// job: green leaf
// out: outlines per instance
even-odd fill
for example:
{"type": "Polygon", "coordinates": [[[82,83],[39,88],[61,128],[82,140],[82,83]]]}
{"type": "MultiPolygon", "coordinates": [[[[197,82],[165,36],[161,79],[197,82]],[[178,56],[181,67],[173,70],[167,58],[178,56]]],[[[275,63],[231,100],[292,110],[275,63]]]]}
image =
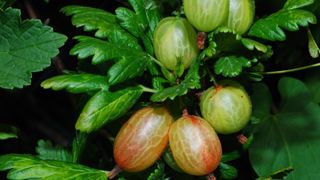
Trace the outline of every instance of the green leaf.
{"type": "Polygon", "coordinates": [[[221,74],[226,77],[235,77],[239,75],[242,71],[243,67],[251,67],[251,61],[248,59],[244,57],[228,56],[227,57],[223,57],[219,58],[214,67],[216,75],[217,74],[221,74]]]}
{"type": "Polygon", "coordinates": [[[16,1],[14,0],[0,0],[0,10],[3,10],[11,6],[12,6],[12,4],[16,1]]]}
{"type": "Polygon", "coordinates": [[[304,7],[310,5],[314,3],[314,0],[287,0],[283,8],[284,9],[295,9],[304,7]]]}
{"type": "Polygon", "coordinates": [[[84,149],[85,149],[88,137],[88,134],[80,132],[79,133],[77,132],[72,144],[72,162],[77,163],[79,160],[80,156],[84,149]]]}
{"type": "Polygon", "coordinates": [[[101,91],[94,95],[87,103],[83,109],[77,121],[76,125],[76,129],[82,132],[90,133],[91,132],[97,130],[103,126],[107,123],[120,117],[126,113],[136,102],[143,92],[142,88],[138,87],[129,88],[125,89],[115,92],[101,91]]]}
{"type": "Polygon", "coordinates": [[[320,50],[318,45],[317,44],[317,43],[314,38],[310,30],[309,28],[307,33],[308,35],[308,44],[309,52],[312,58],[316,58],[319,57],[320,53],[320,50]]]}
{"type": "Polygon", "coordinates": [[[303,26],[304,27],[308,26],[309,23],[314,24],[318,21],[317,20],[315,16],[310,12],[304,10],[296,9],[291,9],[287,10],[281,10],[265,18],[262,18],[253,24],[248,34],[252,36],[255,36],[264,39],[272,41],[284,41],[286,38],[285,32],[281,29],[284,29],[290,31],[295,31],[299,30],[299,26],[303,26]]]}
{"type": "Polygon", "coordinates": [[[132,10],[122,7],[120,7],[116,9],[116,13],[117,17],[121,22],[120,24],[123,28],[127,30],[134,35],[134,36],[139,37],[143,34],[145,29],[145,25],[141,18],[139,18],[132,10]]]}
{"type": "Polygon", "coordinates": [[[223,153],[221,160],[221,162],[227,162],[232,161],[236,159],[240,158],[240,153],[237,151],[233,151],[228,153],[223,153]]]}
{"type": "Polygon", "coordinates": [[[222,178],[225,179],[233,179],[237,177],[238,175],[237,169],[234,167],[230,165],[224,163],[220,163],[219,168],[220,173],[222,178]]]}
{"type": "Polygon", "coordinates": [[[126,56],[122,57],[120,61],[119,61],[109,69],[108,74],[108,82],[112,85],[125,81],[125,80],[133,78],[142,74],[146,69],[146,68],[151,61],[149,57],[149,56],[144,53],[135,53],[137,54],[133,54],[130,56],[126,56]]]}
{"type": "Polygon", "coordinates": [[[66,40],[66,36],[53,32],[51,27],[43,25],[40,20],[36,20],[36,19],[21,21],[20,14],[20,10],[16,9],[8,8],[4,12],[0,12],[0,83],[0,87],[8,89],[20,88],[31,83],[32,72],[37,72],[42,70],[51,64],[51,58],[55,56],[59,53],[58,48],[62,46],[66,40]]]}
{"type": "Polygon", "coordinates": [[[72,157],[69,151],[66,149],[62,147],[56,146],[56,147],[52,145],[52,144],[48,139],[47,141],[43,140],[39,140],[38,142],[38,146],[36,147],[36,151],[39,155],[38,156],[39,159],[46,160],[54,160],[66,162],[72,162],[72,157]]]}
{"type": "Polygon", "coordinates": [[[320,73],[319,68],[315,68],[314,70],[310,71],[308,71],[305,75],[305,83],[310,91],[312,96],[312,100],[316,103],[319,104],[320,102],[320,90],[319,92],[320,84],[320,73]]]}
{"type": "MultiPolygon", "coordinates": [[[[253,142],[249,149],[250,160],[256,173],[262,177],[268,177],[281,171],[290,168],[294,169],[287,177],[288,180],[295,179],[319,179],[320,175],[318,167],[320,167],[320,163],[317,159],[320,148],[320,109],[319,105],[313,102],[309,91],[305,85],[299,80],[285,77],[281,79],[278,86],[282,100],[281,104],[277,110],[273,110],[274,114],[266,114],[263,121],[256,127],[253,142]]],[[[261,106],[264,102],[260,102],[261,106]]]]}
{"type": "Polygon", "coordinates": [[[101,38],[107,38],[109,42],[120,45],[125,45],[137,49],[141,49],[137,39],[120,27],[120,26],[115,15],[101,9],[82,6],[78,6],[72,5],[74,6],[66,6],[60,10],[68,16],[72,16],[72,23],[77,27],[84,27],[84,31],[96,31],[95,36],[101,38]]]}
{"type": "Polygon", "coordinates": [[[65,162],[49,160],[42,160],[37,158],[30,155],[9,154],[7,155],[0,156],[0,171],[10,170],[7,176],[8,179],[36,179],[57,180],[62,179],[66,180],[77,179],[79,180],[84,179],[107,180],[107,171],[98,170],[91,168],[78,164],[76,164],[65,162]]]}
{"type": "Polygon", "coordinates": [[[103,76],[90,74],[71,74],[69,75],[61,75],[53,77],[42,82],[41,85],[44,89],[48,89],[59,90],[65,89],[70,92],[73,93],[82,93],[86,92],[104,90],[108,89],[108,85],[107,78],[103,76]]]}
{"type": "Polygon", "coordinates": [[[263,53],[267,53],[271,48],[272,47],[269,47],[257,41],[247,38],[241,38],[241,41],[244,46],[248,49],[251,50],[255,50],[255,49],[263,53]]]}
{"type": "Polygon", "coordinates": [[[272,106],[272,97],[270,92],[268,88],[265,84],[261,83],[257,83],[252,85],[253,90],[253,94],[250,96],[252,103],[252,107],[253,107],[252,111],[252,115],[251,119],[254,119],[253,123],[258,123],[262,121],[266,118],[269,118],[270,114],[270,110],[272,106]]]}
{"type": "Polygon", "coordinates": [[[5,124],[0,123],[0,140],[4,140],[12,138],[18,138],[18,136],[17,135],[19,130],[16,127],[5,124]]]}
{"type": "Polygon", "coordinates": [[[165,168],[165,166],[163,162],[158,162],[157,165],[156,169],[148,176],[147,180],[169,180],[169,178],[164,177],[166,176],[164,166],[165,168]]]}
{"type": "Polygon", "coordinates": [[[179,96],[181,96],[187,94],[188,90],[191,89],[197,89],[201,87],[200,81],[200,77],[198,72],[200,63],[198,59],[197,61],[193,63],[188,72],[184,80],[179,84],[175,86],[167,88],[164,89],[159,91],[151,96],[151,100],[155,102],[162,102],[166,100],[168,98],[172,100],[176,97],[179,96]]]}

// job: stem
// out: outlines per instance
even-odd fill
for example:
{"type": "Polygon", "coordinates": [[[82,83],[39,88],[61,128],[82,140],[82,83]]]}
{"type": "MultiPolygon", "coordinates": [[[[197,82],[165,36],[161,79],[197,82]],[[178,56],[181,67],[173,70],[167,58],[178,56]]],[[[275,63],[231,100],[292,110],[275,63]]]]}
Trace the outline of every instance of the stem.
{"type": "Polygon", "coordinates": [[[158,91],[154,89],[149,88],[142,85],[140,85],[138,86],[142,88],[144,92],[157,93],[158,91]]]}
{"type": "Polygon", "coordinates": [[[165,68],[163,64],[152,56],[150,55],[148,55],[153,62],[163,68],[165,68]]]}
{"type": "Polygon", "coordinates": [[[218,84],[213,74],[208,67],[206,63],[205,66],[210,77],[210,81],[213,82],[214,86],[217,87],[218,85],[218,84]]]}
{"type": "Polygon", "coordinates": [[[108,178],[111,179],[112,179],[119,174],[122,170],[117,164],[108,174],[108,178]]]}
{"type": "Polygon", "coordinates": [[[316,67],[320,67],[320,63],[315,63],[317,64],[313,64],[309,65],[296,68],[284,70],[275,71],[265,72],[259,72],[263,75],[268,75],[281,74],[293,72],[299,71],[312,68],[316,67]]]}

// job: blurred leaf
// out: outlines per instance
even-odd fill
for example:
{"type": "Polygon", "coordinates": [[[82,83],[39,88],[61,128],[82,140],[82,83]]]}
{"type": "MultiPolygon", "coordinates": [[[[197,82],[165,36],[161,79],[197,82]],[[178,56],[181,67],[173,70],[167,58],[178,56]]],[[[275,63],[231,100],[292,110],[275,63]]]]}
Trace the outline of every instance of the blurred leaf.
{"type": "Polygon", "coordinates": [[[39,145],[36,148],[36,152],[40,155],[36,156],[40,159],[45,160],[54,160],[66,162],[72,162],[72,157],[69,151],[66,149],[62,147],[61,147],[56,146],[55,148],[49,140],[45,141],[46,140],[39,140],[37,144],[39,145]]]}
{"type": "Polygon", "coordinates": [[[228,153],[223,153],[221,160],[221,162],[225,163],[226,162],[232,161],[236,159],[240,158],[240,153],[237,151],[233,151],[228,153]]]}
{"type": "Polygon", "coordinates": [[[191,89],[196,89],[200,88],[200,77],[198,72],[200,63],[198,59],[197,61],[194,62],[190,68],[184,80],[179,84],[175,86],[163,89],[156,93],[151,96],[151,100],[155,102],[162,102],[166,100],[168,98],[172,100],[176,98],[174,97],[181,96],[187,94],[188,90],[191,89]]]}
{"type": "Polygon", "coordinates": [[[315,103],[319,104],[320,102],[320,90],[319,92],[320,86],[320,73],[319,68],[315,68],[314,70],[310,71],[308,71],[305,75],[305,83],[309,89],[312,95],[312,98],[311,98],[315,103]]]}
{"type": "Polygon", "coordinates": [[[0,13],[0,65],[0,87],[7,89],[20,88],[31,83],[32,72],[38,72],[49,66],[51,63],[51,58],[57,55],[59,52],[58,48],[62,46],[67,39],[66,36],[54,32],[51,27],[43,25],[40,20],[33,19],[22,21],[20,17],[21,13],[18,9],[7,8],[6,10],[0,13]]]}
{"type": "Polygon", "coordinates": [[[287,0],[283,8],[284,9],[295,9],[304,7],[314,3],[314,0],[287,0]]]}
{"type": "Polygon", "coordinates": [[[158,162],[157,165],[156,169],[149,175],[147,180],[169,180],[169,178],[164,177],[166,176],[164,167],[165,167],[164,163],[162,162],[158,162]]]}
{"type": "Polygon", "coordinates": [[[42,160],[37,158],[30,155],[8,154],[6,155],[0,156],[0,171],[4,171],[9,170],[7,177],[9,179],[36,179],[57,180],[62,179],[66,180],[77,179],[88,179],[103,180],[107,180],[107,171],[98,170],[91,168],[78,164],[76,164],[65,162],[49,160],[42,160]]]}
{"type": "Polygon", "coordinates": [[[94,95],[87,103],[83,109],[77,121],[76,125],[76,129],[82,132],[90,133],[91,132],[97,130],[103,126],[107,123],[120,117],[126,113],[136,102],[139,98],[143,92],[142,88],[138,87],[129,88],[125,89],[115,92],[101,91],[94,95]]]}
{"type": "Polygon", "coordinates": [[[14,0],[0,0],[0,10],[3,10],[11,6],[12,6],[12,4],[16,1],[14,0]]]}
{"type": "Polygon", "coordinates": [[[85,148],[88,137],[88,134],[80,132],[77,132],[72,144],[72,162],[77,163],[79,160],[80,156],[84,149],[85,148]]]}
{"type": "Polygon", "coordinates": [[[109,69],[107,79],[108,77],[108,82],[112,85],[122,82],[128,79],[131,79],[137,76],[140,76],[146,69],[146,68],[151,61],[149,57],[149,56],[144,53],[136,53],[138,54],[133,54],[129,56],[124,56],[114,65],[109,69]]]}
{"type": "Polygon", "coordinates": [[[258,123],[271,116],[270,112],[272,105],[272,96],[269,90],[267,85],[262,83],[257,83],[252,85],[253,93],[250,97],[250,98],[252,102],[252,119],[253,117],[257,119],[255,123],[258,123]]]}
{"type": "Polygon", "coordinates": [[[314,38],[309,28],[307,32],[308,36],[308,44],[309,52],[312,58],[316,58],[319,57],[320,53],[320,50],[317,44],[317,43],[314,38]]]}
{"type": "Polygon", "coordinates": [[[17,135],[19,130],[16,127],[5,124],[0,123],[0,140],[4,140],[12,138],[18,138],[18,136],[17,135]]]}
{"type": "Polygon", "coordinates": [[[222,178],[225,179],[235,179],[238,175],[237,169],[234,167],[230,165],[224,163],[220,163],[219,168],[220,173],[222,178]]]}
{"type": "Polygon", "coordinates": [[[85,92],[94,91],[104,90],[108,89],[108,85],[107,78],[103,76],[90,74],[72,74],[68,75],[61,75],[53,77],[42,82],[41,85],[44,89],[48,89],[50,88],[54,90],[60,90],[65,89],[70,92],[73,93],[81,93],[85,92]]]}
{"type": "Polygon", "coordinates": [[[73,6],[66,6],[60,10],[68,16],[72,16],[72,23],[77,27],[84,27],[84,31],[96,31],[95,36],[101,38],[107,38],[110,43],[114,44],[127,46],[132,48],[141,50],[140,46],[137,39],[120,27],[121,26],[117,23],[117,19],[115,15],[103,10],[96,8],[81,6],[71,5],[73,6]]]}
{"type": "Polygon", "coordinates": [[[221,74],[226,77],[235,77],[239,75],[242,71],[243,67],[251,67],[251,61],[248,59],[244,57],[228,56],[226,57],[222,57],[218,59],[214,67],[216,75],[217,74],[221,74]]]}
{"type": "MultiPolygon", "coordinates": [[[[263,116],[262,112],[260,118],[264,120],[255,128],[254,138],[253,142],[249,149],[250,160],[256,173],[262,177],[268,177],[282,170],[290,168],[294,169],[287,177],[288,180],[295,179],[320,179],[319,166],[320,161],[317,161],[320,148],[320,109],[319,105],[313,102],[309,91],[305,85],[299,80],[285,77],[281,79],[278,86],[282,100],[278,110],[274,111],[274,114],[267,113],[263,116]]],[[[260,94],[260,96],[265,96],[265,94],[260,94]]],[[[265,103],[260,102],[262,106],[265,103]]],[[[267,110],[266,106],[264,109],[267,110]]]]}
{"type": "Polygon", "coordinates": [[[317,20],[316,18],[311,12],[303,10],[297,9],[285,9],[277,12],[265,18],[262,18],[255,22],[251,27],[248,34],[252,36],[258,37],[264,39],[272,41],[284,41],[286,38],[285,32],[281,29],[284,29],[290,31],[295,31],[299,30],[299,26],[303,26],[304,27],[308,26],[309,23],[314,24],[318,21],[317,20]]]}

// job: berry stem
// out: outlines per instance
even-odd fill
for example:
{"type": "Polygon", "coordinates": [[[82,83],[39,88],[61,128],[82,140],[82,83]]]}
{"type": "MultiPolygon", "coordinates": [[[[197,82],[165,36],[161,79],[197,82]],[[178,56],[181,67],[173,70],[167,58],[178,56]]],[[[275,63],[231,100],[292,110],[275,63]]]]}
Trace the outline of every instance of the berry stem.
{"type": "Polygon", "coordinates": [[[158,91],[154,89],[148,87],[142,86],[144,85],[140,85],[138,86],[142,88],[144,92],[155,93],[159,92],[158,91]]]}
{"type": "Polygon", "coordinates": [[[117,164],[108,174],[108,179],[112,179],[119,174],[122,170],[117,164]]]}
{"type": "Polygon", "coordinates": [[[281,74],[293,72],[304,70],[316,67],[320,67],[320,63],[317,63],[309,65],[296,68],[289,69],[285,70],[274,71],[266,72],[258,72],[261,73],[263,75],[268,75],[281,74]]]}
{"type": "Polygon", "coordinates": [[[210,82],[214,82],[213,83],[216,88],[218,85],[218,84],[213,74],[208,67],[206,63],[205,66],[209,75],[210,79],[210,82]]]}

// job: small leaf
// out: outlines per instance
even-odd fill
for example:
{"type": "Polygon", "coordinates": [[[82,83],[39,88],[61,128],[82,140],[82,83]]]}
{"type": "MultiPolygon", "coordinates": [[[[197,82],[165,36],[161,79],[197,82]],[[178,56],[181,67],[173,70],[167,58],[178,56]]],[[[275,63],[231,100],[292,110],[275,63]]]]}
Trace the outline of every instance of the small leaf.
{"type": "Polygon", "coordinates": [[[142,53],[136,53],[138,54],[133,54],[130,56],[122,57],[120,61],[119,61],[109,69],[108,74],[108,82],[112,85],[117,84],[126,80],[129,79],[133,78],[142,74],[143,73],[150,62],[149,58],[146,54],[142,53]]]}
{"type": "Polygon", "coordinates": [[[221,162],[224,162],[222,163],[232,161],[236,159],[240,158],[240,153],[237,151],[233,151],[228,153],[223,153],[221,160],[221,162]]]}
{"type": "Polygon", "coordinates": [[[147,180],[169,180],[169,178],[164,177],[166,176],[164,166],[165,166],[163,162],[158,162],[157,165],[156,169],[148,176],[147,180]]]}
{"type": "Polygon", "coordinates": [[[151,96],[151,100],[155,102],[162,102],[166,100],[168,98],[173,100],[175,97],[180,96],[187,94],[188,90],[191,89],[196,89],[200,88],[200,77],[198,72],[200,63],[198,59],[197,61],[193,63],[188,72],[184,80],[179,84],[175,86],[163,89],[156,93],[151,96]]]}
{"type": "MultiPolygon", "coordinates": [[[[280,79],[278,86],[282,101],[277,109],[273,108],[273,114],[270,113],[271,108],[268,109],[269,113],[260,113],[263,120],[255,129],[253,142],[249,149],[249,157],[254,169],[259,176],[264,177],[268,177],[278,173],[278,172],[292,168],[295,169],[285,178],[289,180],[296,179],[319,179],[320,175],[319,171],[320,164],[317,160],[317,154],[320,150],[320,109],[319,105],[313,102],[308,88],[300,81],[296,79],[284,77],[280,79]],[[313,164],[307,167],[306,164],[313,164]]],[[[265,106],[263,102],[259,102],[256,106],[265,106]]],[[[267,111],[266,107],[258,109],[266,109],[262,111],[267,111]]],[[[260,96],[265,96],[265,94],[260,94],[260,96]]]]}
{"type": "Polygon", "coordinates": [[[72,144],[72,162],[76,163],[78,162],[80,157],[79,157],[80,155],[83,151],[86,145],[87,140],[88,138],[88,134],[80,132],[79,133],[77,132],[72,144]]]}
{"type": "Polygon", "coordinates": [[[114,92],[101,91],[94,95],[87,103],[83,109],[77,121],[76,125],[76,129],[82,132],[90,133],[91,132],[97,130],[103,126],[107,123],[120,117],[126,113],[135,103],[143,92],[142,88],[138,87],[129,88],[114,92]]]}
{"type": "Polygon", "coordinates": [[[117,23],[117,19],[115,15],[103,10],[96,8],[81,6],[71,5],[73,6],[66,6],[60,10],[68,16],[72,16],[72,23],[77,27],[82,27],[83,25],[85,31],[96,31],[95,36],[101,38],[107,38],[109,42],[122,45],[128,46],[137,49],[141,49],[137,39],[120,27],[117,23]]]}
{"type": "Polygon", "coordinates": [[[38,142],[38,146],[36,147],[36,151],[39,155],[38,156],[39,159],[46,160],[54,160],[66,162],[72,162],[72,157],[69,151],[64,148],[56,146],[55,148],[50,141],[39,140],[38,142]]]}
{"type": "Polygon", "coordinates": [[[12,138],[18,138],[18,136],[17,135],[19,130],[16,127],[5,124],[0,123],[0,140],[4,140],[12,138]]]}
{"type": "Polygon", "coordinates": [[[304,7],[310,5],[314,3],[314,0],[287,0],[283,8],[284,9],[295,9],[304,7]]]}
{"type": "Polygon", "coordinates": [[[230,165],[224,163],[220,163],[219,168],[220,173],[222,178],[225,179],[233,179],[237,177],[238,175],[237,169],[234,167],[230,165]]]}
{"type": "Polygon", "coordinates": [[[310,30],[309,28],[307,33],[308,35],[308,44],[309,52],[312,58],[316,58],[319,57],[320,53],[320,50],[318,45],[317,44],[317,43],[314,38],[310,30]]]}
{"type": "Polygon", "coordinates": [[[36,20],[36,19],[21,21],[20,14],[20,10],[16,9],[8,8],[5,11],[0,13],[0,87],[8,89],[20,88],[31,83],[32,72],[38,72],[49,66],[51,63],[51,58],[57,55],[59,52],[58,48],[62,46],[67,39],[66,36],[53,32],[51,27],[43,25],[40,20],[36,20]]]}
{"type": "Polygon", "coordinates": [[[91,168],[78,164],[76,164],[65,162],[49,160],[42,160],[37,158],[30,155],[8,154],[6,155],[0,156],[0,171],[5,171],[9,170],[7,177],[9,179],[40,179],[53,180],[62,179],[66,180],[77,179],[88,179],[103,180],[107,180],[107,171],[98,170],[91,168]]]}
{"type": "Polygon", "coordinates": [[[96,75],[90,74],[73,74],[69,75],[61,75],[53,77],[42,82],[41,85],[44,89],[48,89],[50,88],[54,90],[60,90],[65,89],[70,92],[73,93],[82,93],[86,92],[104,90],[108,89],[108,85],[107,78],[103,76],[96,75]]]}
{"type": "Polygon", "coordinates": [[[272,47],[269,47],[257,41],[251,39],[245,38],[241,38],[241,41],[242,43],[247,49],[252,50],[256,49],[257,50],[263,53],[267,53],[267,51],[272,47]]]}
{"type": "Polygon", "coordinates": [[[215,73],[217,74],[221,74],[226,77],[234,77],[238,76],[242,72],[242,68],[245,67],[251,67],[251,61],[244,57],[228,56],[227,57],[223,57],[219,58],[215,65],[215,73]]]}
{"type": "Polygon", "coordinates": [[[310,12],[303,10],[297,9],[294,9],[290,10],[281,10],[265,18],[262,18],[253,24],[249,32],[249,35],[254,36],[268,40],[273,41],[284,41],[286,38],[285,32],[280,28],[282,28],[289,31],[295,31],[299,30],[299,26],[303,26],[304,27],[308,26],[309,23],[314,24],[318,21],[317,20],[315,16],[310,12]]]}
{"type": "Polygon", "coordinates": [[[79,59],[84,59],[89,57],[93,55],[92,63],[94,64],[98,64],[112,59],[119,59],[124,56],[129,56],[134,52],[137,50],[124,46],[115,44],[102,40],[99,39],[86,36],[77,36],[74,38],[80,41],[80,42],[73,47],[70,52],[71,55],[77,55],[79,59]]]}

